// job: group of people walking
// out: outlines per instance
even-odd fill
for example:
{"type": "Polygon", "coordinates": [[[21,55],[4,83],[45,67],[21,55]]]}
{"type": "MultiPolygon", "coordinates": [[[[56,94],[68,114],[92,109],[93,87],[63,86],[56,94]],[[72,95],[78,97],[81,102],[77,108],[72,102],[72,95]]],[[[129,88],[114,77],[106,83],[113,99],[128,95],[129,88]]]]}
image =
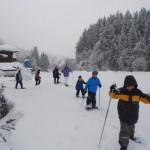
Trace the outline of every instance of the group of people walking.
{"type": "MultiPolygon", "coordinates": [[[[123,87],[117,89],[114,83],[112,86],[111,84],[109,93],[110,97],[115,99],[119,99],[117,108],[118,110],[118,114],[120,122],[120,126],[119,139],[118,141],[120,145],[120,150],[127,150],[128,145],[129,143],[129,139],[135,141],[136,141],[135,132],[135,124],[137,123],[139,115],[139,103],[140,101],[146,104],[150,104],[150,97],[149,95],[144,93],[139,89],[138,90],[138,85],[136,80],[133,75],[129,75],[125,77],[123,87]]],[[[92,73],[92,77],[89,78],[87,82],[84,81],[81,75],[79,76],[75,86],[76,90],[76,96],[78,97],[81,91],[82,96],[84,97],[87,92],[88,94],[86,102],[86,109],[98,109],[97,105],[96,104],[96,96],[97,88],[102,88],[102,85],[100,79],[96,76],[98,75],[98,71],[93,71],[92,73]],[[85,87],[84,89],[84,85],[85,83],[85,87]]],[[[62,70],[61,72],[62,72],[65,78],[65,85],[68,86],[68,80],[69,74],[72,70],[66,65],[62,70]]],[[[58,66],[57,68],[56,66],[53,71],[54,84],[59,84],[60,75],[58,66]]],[[[20,72],[20,69],[16,75],[16,84],[15,88],[17,88],[19,82],[21,88],[23,88],[21,70],[20,72]]],[[[38,69],[35,75],[35,85],[39,85],[41,81],[40,72],[38,69]]]]}
{"type": "MultiPolygon", "coordinates": [[[[68,67],[70,66],[66,65],[65,66],[62,70],[63,71],[61,71],[64,76],[65,80],[65,85],[68,86],[68,81],[69,73],[73,71],[68,67]]],[[[21,70],[19,69],[16,75],[16,83],[15,87],[16,89],[18,88],[18,84],[20,84],[22,90],[23,88],[22,77],[21,70]]],[[[56,66],[53,71],[54,84],[58,84],[60,83],[59,81],[61,73],[60,75],[59,71],[59,68],[56,66]]],[[[35,74],[35,83],[36,87],[38,84],[39,86],[41,82],[40,71],[40,70],[38,69],[35,74]]]]}
{"type": "MultiPolygon", "coordinates": [[[[63,73],[65,79],[65,83],[64,83],[67,87],[68,85],[68,81],[69,73],[73,71],[68,67],[70,66],[66,65],[65,66],[62,70],[61,72],[63,73]]],[[[57,66],[56,66],[53,71],[54,84],[59,84],[60,82],[59,81],[60,77],[58,77],[62,74],[59,73],[59,70],[57,66]]]]}

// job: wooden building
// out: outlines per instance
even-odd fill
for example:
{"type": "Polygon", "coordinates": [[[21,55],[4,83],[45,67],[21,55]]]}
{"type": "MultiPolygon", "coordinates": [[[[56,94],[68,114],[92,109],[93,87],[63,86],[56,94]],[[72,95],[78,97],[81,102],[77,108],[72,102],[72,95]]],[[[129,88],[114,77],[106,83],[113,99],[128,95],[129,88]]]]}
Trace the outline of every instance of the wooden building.
{"type": "Polygon", "coordinates": [[[13,57],[13,54],[19,51],[18,50],[17,48],[7,44],[3,44],[5,45],[0,45],[0,63],[3,62],[12,62],[16,61],[16,58],[13,57]]]}

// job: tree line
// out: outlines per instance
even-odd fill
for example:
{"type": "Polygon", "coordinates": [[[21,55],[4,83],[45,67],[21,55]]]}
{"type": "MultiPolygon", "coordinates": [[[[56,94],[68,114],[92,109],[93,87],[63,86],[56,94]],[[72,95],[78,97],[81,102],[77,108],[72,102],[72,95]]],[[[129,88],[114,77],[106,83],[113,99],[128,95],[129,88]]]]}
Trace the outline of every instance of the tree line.
{"type": "Polygon", "coordinates": [[[112,70],[119,71],[117,70],[128,71],[150,71],[150,58],[149,60],[150,54],[150,10],[145,10],[147,9],[143,8],[138,12],[131,14],[128,10],[124,15],[118,11],[115,15],[111,15],[108,17],[100,18],[97,23],[93,24],[87,29],[84,30],[76,45],[76,61],[79,69],[88,70],[96,69],[105,70],[112,70]]]}
{"type": "Polygon", "coordinates": [[[58,57],[53,55],[47,54],[43,52],[40,54],[37,47],[35,46],[34,45],[33,49],[29,50],[23,50],[25,49],[20,50],[17,54],[17,61],[22,62],[20,63],[24,63],[24,60],[28,59],[30,63],[29,66],[30,67],[34,70],[40,69],[42,71],[48,71],[54,69],[54,67],[58,66],[61,69],[66,63],[70,68],[75,69],[75,65],[74,60],[69,58],[63,57],[58,57]]]}

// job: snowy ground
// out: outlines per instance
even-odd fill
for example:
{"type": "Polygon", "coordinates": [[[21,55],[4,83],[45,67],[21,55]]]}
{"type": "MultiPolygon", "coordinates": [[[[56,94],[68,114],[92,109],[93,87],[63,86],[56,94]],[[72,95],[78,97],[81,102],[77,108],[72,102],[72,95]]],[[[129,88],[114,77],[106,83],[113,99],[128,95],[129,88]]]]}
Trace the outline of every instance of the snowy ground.
{"type": "MultiPolygon", "coordinates": [[[[6,118],[16,118],[17,120],[16,127],[15,125],[16,130],[12,131],[10,135],[7,138],[9,146],[14,150],[97,150],[101,132],[107,108],[110,97],[108,95],[109,88],[111,84],[116,83],[118,87],[122,86],[125,76],[130,74],[134,75],[137,80],[139,87],[142,91],[146,93],[150,92],[150,73],[134,72],[135,73],[125,72],[99,72],[99,77],[103,85],[100,91],[100,104],[103,110],[87,111],[85,109],[85,100],[82,106],[82,99],[75,98],[75,86],[78,76],[81,75],[86,82],[90,76],[91,78],[91,72],[75,72],[70,75],[69,82],[70,87],[65,87],[63,84],[55,85],[53,83],[52,73],[41,73],[42,80],[41,85],[35,87],[34,79],[34,75],[32,79],[33,80],[23,81],[24,87],[27,88],[23,90],[19,89],[17,90],[13,87],[15,86],[15,82],[13,78],[0,78],[0,82],[1,81],[6,84],[5,95],[7,98],[14,106],[10,113],[6,118]]],[[[101,144],[101,150],[119,150],[118,138],[119,128],[120,128],[117,111],[117,100],[112,100],[111,103],[109,112],[103,137],[101,144]]],[[[128,150],[150,150],[150,121],[149,117],[150,111],[150,105],[146,105],[141,103],[140,106],[140,115],[138,123],[136,125],[136,135],[142,139],[142,144],[137,144],[130,141],[128,150]]],[[[0,150],[9,150],[5,144],[6,143],[0,143],[0,150]]],[[[97,91],[97,105],[99,105],[99,91],[97,91]]],[[[61,77],[61,82],[63,82],[65,78],[61,77]]],[[[0,122],[4,122],[5,118],[0,122]]]]}

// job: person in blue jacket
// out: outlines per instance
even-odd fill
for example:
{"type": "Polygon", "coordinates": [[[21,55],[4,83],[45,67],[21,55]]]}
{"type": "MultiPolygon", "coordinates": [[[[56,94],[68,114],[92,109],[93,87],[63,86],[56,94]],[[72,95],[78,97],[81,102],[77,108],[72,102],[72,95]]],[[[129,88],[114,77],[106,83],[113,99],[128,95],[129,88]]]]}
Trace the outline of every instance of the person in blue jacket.
{"type": "Polygon", "coordinates": [[[76,96],[79,97],[80,91],[81,89],[82,97],[84,97],[85,93],[86,93],[83,87],[84,86],[82,85],[87,83],[83,81],[85,80],[82,79],[82,76],[79,76],[76,84],[76,96]]]}
{"type": "Polygon", "coordinates": [[[86,104],[86,109],[98,109],[98,107],[96,105],[96,95],[97,87],[101,88],[102,87],[100,79],[97,77],[98,73],[97,71],[93,71],[92,73],[92,77],[90,78],[89,79],[87,83],[86,82],[85,90],[88,90],[88,95],[86,103],[87,105],[86,104]],[[92,103],[92,107],[91,105],[92,103]]]}

